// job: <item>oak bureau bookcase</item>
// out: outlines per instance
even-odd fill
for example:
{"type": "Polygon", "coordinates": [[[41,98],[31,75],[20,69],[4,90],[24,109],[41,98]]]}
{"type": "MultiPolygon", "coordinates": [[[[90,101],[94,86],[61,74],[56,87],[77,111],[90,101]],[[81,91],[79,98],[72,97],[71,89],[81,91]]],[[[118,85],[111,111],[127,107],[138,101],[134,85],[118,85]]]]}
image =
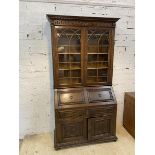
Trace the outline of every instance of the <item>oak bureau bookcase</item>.
{"type": "Polygon", "coordinates": [[[114,44],[115,24],[118,18],[82,17],[72,16],[46,15],[51,25],[51,38],[53,63],[54,85],[55,121],[55,149],[58,149],[67,147],[87,144],[94,143],[115,141],[117,140],[116,133],[116,119],[117,105],[114,93],[112,87],[113,60],[114,44]]]}

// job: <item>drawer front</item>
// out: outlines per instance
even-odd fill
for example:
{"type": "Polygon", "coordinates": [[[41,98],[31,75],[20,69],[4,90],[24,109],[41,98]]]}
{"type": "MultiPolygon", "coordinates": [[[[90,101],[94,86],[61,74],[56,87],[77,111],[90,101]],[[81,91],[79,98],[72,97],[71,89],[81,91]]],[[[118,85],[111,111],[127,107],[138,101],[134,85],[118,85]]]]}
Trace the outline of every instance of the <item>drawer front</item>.
{"type": "Polygon", "coordinates": [[[88,117],[100,117],[104,116],[111,115],[114,113],[114,108],[116,107],[112,106],[107,106],[109,107],[104,107],[92,109],[88,109],[87,113],[88,117]]]}
{"type": "Polygon", "coordinates": [[[85,103],[84,92],[81,90],[71,90],[73,91],[69,90],[71,91],[60,91],[58,92],[59,102],[59,106],[67,105],[80,104],[85,103]]]}
{"type": "Polygon", "coordinates": [[[87,89],[88,95],[88,99],[89,103],[98,102],[105,102],[112,101],[113,100],[113,96],[110,88],[100,88],[98,89],[87,89]]]}
{"type": "Polygon", "coordinates": [[[57,111],[57,118],[63,120],[77,120],[85,117],[85,110],[64,110],[62,111],[57,111]]]}

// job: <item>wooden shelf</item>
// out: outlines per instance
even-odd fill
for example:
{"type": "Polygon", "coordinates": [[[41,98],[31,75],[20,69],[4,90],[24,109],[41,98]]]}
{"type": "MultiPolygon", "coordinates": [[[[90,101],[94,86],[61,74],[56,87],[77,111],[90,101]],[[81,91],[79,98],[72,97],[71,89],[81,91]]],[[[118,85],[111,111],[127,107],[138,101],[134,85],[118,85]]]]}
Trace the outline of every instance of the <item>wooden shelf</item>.
{"type": "Polygon", "coordinates": [[[100,62],[107,63],[109,61],[88,61],[88,63],[95,63],[100,62]]]}
{"type": "Polygon", "coordinates": [[[61,79],[80,79],[82,77],[64,77],[62,78],[58,78],[61,79]]]}
{"type": "Polygon", "coordinates": [[[77,36],[81,36],[81,33],[79,34],[72,33],[74,34],[70,33],[67,33],[63,34],[60,35],[70,35],[77,36]]]}
{"type": "Polygon", "coordinates": [[[90,54],[109,54],[107,53],[87,53],[90,54]]]}
{"type": "Polygon", "coordinates": [[[93,85],[97,85],[99,83],[104,83],[102,84],[107,83],[107,81],[103,82],[93,81],[90,80],[86,82],[89,83],[93,85]]]}
{"type": "Polygon", "coordinates": [[[106,47],[110,45],[108,44],[106,45],[98,45],[100,46],[96,45],[88,45],[88,47],[106,47]]]}
{"type": "MultiPolygon", "coordinates": [[[[97,33],[94,34],[93,35],[98,36],[98,35],[101,36],[101,34],[95,34],[97,33]]],[[[103,34],[103,36],[109,36],[109,34],[103,34]]],[[[91,33],[90,35],[89,33],[88,36],[92,35],[91,33]]]]}
{"type": "Polygon", "coordinates": [[[99,77],[97,78],[107,77],[107,75],[103,75],[105,76],[88,76],[88,78],[91,77],[89,78],[93,77],[91,78],[99,77]]]}
{"type": "Polygon", "coordinates": [[[107,83],[107,81],[103,81],[105,82],[96,82],[99,83],[107,83]]]}
{"type": "Polygon", "coordinates": [[[65,69],[59,68],[59,70],[81,70],[81,68],[70,68],[72,69],[68,68],[65,69]]]}
{"type": "Polygon", "coordinates": [[[96,68],[92,67],[93,68],[88,67],[90,68],[86,68],[89,69],[107,69],[109,67],[100,67],[96,68]]]}
{"type": "Polygon", "coordinates": [[[64,53],[57,53],[62,55],[63,54],[65,55],[66,54],[81,54],[81,52],[77,53],[67,53],[64,52],[64,53]]]}
{"type": "MultiPolygon", "coordinates": [[[[62,85],[66,86],[74,84],[71,82],[72,83],[60,83],[60,85],[64,86],[62,85]]],[[[76,85],[80,85],[82,83],[74,83],[76,85]]]]}
{"type": "Polygon", "coordinates": [[[63,44],[59,45],[60,44],[56,45],[60,47],[67,46],[69,47],[70,46],[80,47],[81,45],[82,44],[76,45],[65,45],[63,44]]]}
{"type": "Polygon", "coordinates": [[[74,63],[72,64],[76,63],[80,64],[82,62],[71,62],[67,61],[69,62],[60,62],[58,63],[63,63],[67,64],[74,63]]]}

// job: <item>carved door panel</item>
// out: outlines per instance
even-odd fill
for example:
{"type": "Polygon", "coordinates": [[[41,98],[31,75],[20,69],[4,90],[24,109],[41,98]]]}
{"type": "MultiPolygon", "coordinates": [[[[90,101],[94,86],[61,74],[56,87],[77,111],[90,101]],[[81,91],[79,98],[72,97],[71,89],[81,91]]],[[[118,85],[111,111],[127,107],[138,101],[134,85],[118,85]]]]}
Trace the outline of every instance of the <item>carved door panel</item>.
{"type": "Polygon", "coordinates": [[[92,118],[88,119],[88,140],[95,140],[104,138],[108,137],[112,135],[112,133],[113,129],[112,131],[113,124],[112,117],[110,116],[104,116],[106,117],[92,118]]]}
{"type": "Polygon", "coordinates": [[[58,139],[59,143],[70,144],[77,144],[82,142],[87,141],[87,128],[86,119],[80,119],[76,120],[67,120],[59,122],[59,124],[57,124],[57,131],[61,131],[58,134],[58,139]]]}
{"type": "Polygon", "coordinates": [[[57,116],[56,124],[56,128],[57,142],[61,144],[65,145],[69,143],[70,144],[77,144],[87,140],[87,122],[85,116],[85,110],[78,109],[76,110],[60,110],[56,112],[56,118],[57,116]]]}

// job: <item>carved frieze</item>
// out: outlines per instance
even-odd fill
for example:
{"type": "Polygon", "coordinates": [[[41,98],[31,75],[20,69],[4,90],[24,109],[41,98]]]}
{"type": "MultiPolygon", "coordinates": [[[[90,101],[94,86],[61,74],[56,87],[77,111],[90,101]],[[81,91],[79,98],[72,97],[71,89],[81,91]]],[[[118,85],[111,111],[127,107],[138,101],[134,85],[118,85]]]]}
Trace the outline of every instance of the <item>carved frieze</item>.
{"type": "Polygon", "coordinates": [[[51,25],[60,26],[66,26],[64,25],[71,26],[78,26],[89,27],[90,25],[90,27],[94,26],[109,27],[115,27],[115,24],[109,22],[105,23],[106,22],[102,23],[104,22],[94,22],[90,21],[92,22],[87,21],[89,22],[79,21],[74,21],[60,20],[51,20],[51,25]]]}
{"type": "Polygon", "coordinates": [[[51,15],[47,15],[49,22],[50,20],[51,27],[52,25],[57,26],[78,26],[89,27],[89,26],[106,27],[108,28],[113,27],[111,28],[115,27],[115,22],[119,19],[117,18],[109,18],[93,17],[87,17],[71,16],[67,16],[51,15]]]}

